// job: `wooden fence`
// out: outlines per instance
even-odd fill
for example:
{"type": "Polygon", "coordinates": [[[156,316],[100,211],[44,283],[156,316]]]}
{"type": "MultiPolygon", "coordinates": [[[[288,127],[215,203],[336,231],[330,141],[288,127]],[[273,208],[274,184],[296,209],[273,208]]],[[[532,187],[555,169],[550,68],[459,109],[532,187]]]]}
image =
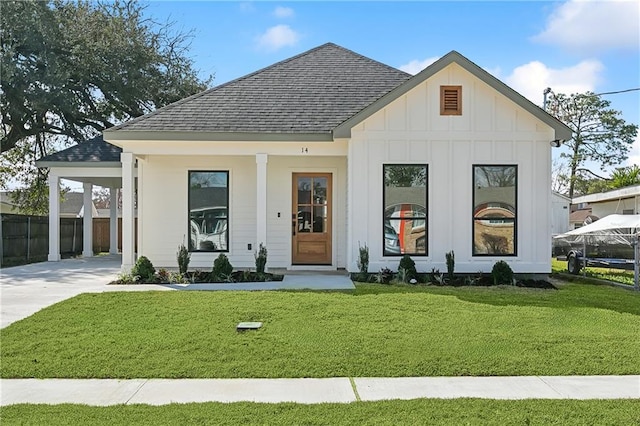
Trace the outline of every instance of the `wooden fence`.
{"type": "MultiPolygon", "coordinates": [[[[1,214],[0,239],[0,267],[5,267],[45,261],[48,257],[49,231],[49,220],[47,216],[33,216],[9,214],[1,214]]],[[[60,218],[60,250],[62,258],[80,255],[83,250],[83,218],[60,218]]],[[[93,253],[108,252],[110,247],[110,218],[93,218],[93,253]]],[[[118,218],[118,251],[122,248],[122,218],[118,218]]],[[[135,222],[136,236],[136,251],[137,249],[137,218],[135,222]]]]}

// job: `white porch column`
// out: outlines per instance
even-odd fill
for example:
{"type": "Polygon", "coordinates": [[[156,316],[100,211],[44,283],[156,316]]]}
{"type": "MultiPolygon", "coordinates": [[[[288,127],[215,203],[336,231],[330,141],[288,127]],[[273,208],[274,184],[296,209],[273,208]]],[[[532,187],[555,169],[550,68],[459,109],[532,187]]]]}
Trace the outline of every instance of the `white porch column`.
{"type": "Polygon", "coordinates": [[[49,181],[49,246],[48,261],[60,261],[60,218],[59,214],[60,210],[60,199],[59,176],[54,173],[50,170],[48,179],[49,181]]]}
{"type": "Polygon", "coordinates": [[[110,229],[110,245],[109,254],[118,254],[118,235],[117,200],[117,188],[110,188],[110,229]]]}
{"type": "Polygon", "coordinates": [[[83,257],[93,257],[93,219],[92,196],[92,189],[93,185],[90,183],[83,183],[83,257]]]}
{"type": "Polygon", "coordinates": [[[134,210],[134,198],[135,194],[134,187],[134,175],[135,159],[133,154],[128,152],[121,153],[122,173],[122,271],[130,271],[135,262],[135,233],[134,210]]]}
{"type": "Polygon", "coordinates": [[[264,153],[256,153],[257,173],[257,197],[256,212],[257,236],[255,249],[258,250],[259,244],[267,245],[267,167],[268,155],[264,153]]]}

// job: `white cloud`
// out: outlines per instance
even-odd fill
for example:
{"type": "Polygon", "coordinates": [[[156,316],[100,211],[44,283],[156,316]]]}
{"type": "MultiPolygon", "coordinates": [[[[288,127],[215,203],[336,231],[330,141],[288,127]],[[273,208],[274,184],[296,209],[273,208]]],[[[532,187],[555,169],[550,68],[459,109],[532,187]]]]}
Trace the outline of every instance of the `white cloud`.
{"type": "Polygon", "coordinates": [[[640,42],[640,4],[636,1],[594,1],[570,0],[557,7],[547,19],[546,28],[532,39],[546,44],[557,45],[569,50],[584,53],[589,52],[593,53],[611,49],[638,49],[640,42]]]}
{"type": "Polygon", "coordinates": [[[403,71],[414,75],[418,73],[439,59],[438,57],[431,57],[421,61],[419,60],[413,60],[408,63],[403,65],[397,68],[403,71]]]}
{"type": "Polygon", "coordinates": [[[568,95],[588,91],[594,91],[604,67],[598,60],[585,60],[573,66],[555,69],[549,67],[538,61],[533,61],[515,68],[511,74],[504,79],[507,84],[534,103],[541,106],[543,102],[543,92],[545,88],[550,87],[554,93],[563,93],[568,95]]]}
{"type": "Polygon", "coordinates": [[[291,8],[279,6],[278,7],[277,6],[272,14],[278,18],[289,18],[294,16],[294,10],[291,8]]]}
{"type": "Polygon", "coordinates": [[[281,24],[267,29],[265,33],[257,37],[258,48],[268,51],[274,51],[286,46],[292,46],[296,45],[300,37],[298,33],[290,28],[288,25],[283,25],[281,24]]]}

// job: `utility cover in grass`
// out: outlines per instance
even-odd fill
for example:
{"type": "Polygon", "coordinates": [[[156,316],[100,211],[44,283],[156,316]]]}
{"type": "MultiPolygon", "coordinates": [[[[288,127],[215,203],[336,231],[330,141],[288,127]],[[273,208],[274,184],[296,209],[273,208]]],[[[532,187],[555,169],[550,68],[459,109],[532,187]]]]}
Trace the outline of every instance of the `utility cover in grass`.
{"type": "Polygon", "coordinates": [[[237,331],[253,330],[258,329],[262,327],[262,322],[239,322],[237,326],[237,331]]]}

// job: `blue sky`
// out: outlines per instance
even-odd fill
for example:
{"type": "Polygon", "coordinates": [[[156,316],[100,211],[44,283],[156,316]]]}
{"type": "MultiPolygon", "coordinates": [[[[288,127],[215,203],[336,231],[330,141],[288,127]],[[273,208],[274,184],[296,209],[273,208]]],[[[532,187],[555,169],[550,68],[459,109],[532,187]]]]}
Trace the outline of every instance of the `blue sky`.
{"type": "MultiPolygon", "coordinates": [[[[464,2],[460,1],[382,2],[271,2],[153,1],[148,3],[147,14],[158,21],[175,20],[177,30],[193,32],[190,54],[202,76],[214,75],[214,86],[234,79],[327,42],[332,42],[389,65],[415,73],[451,50],[456,50],[490,72],[537,104],[542,105],[544,88],[551,87],[556,94],[592,91],[597,93],[640,88],[640,1],[570,1],[562,2],[534,1],[464,2]]],[[[636,124],[640,123],[640,90],[605,96],[621,112],[625,120],[636,124]]],[[[635,145],[627,164],[640,164],[640,138],[635,145]]]]}

